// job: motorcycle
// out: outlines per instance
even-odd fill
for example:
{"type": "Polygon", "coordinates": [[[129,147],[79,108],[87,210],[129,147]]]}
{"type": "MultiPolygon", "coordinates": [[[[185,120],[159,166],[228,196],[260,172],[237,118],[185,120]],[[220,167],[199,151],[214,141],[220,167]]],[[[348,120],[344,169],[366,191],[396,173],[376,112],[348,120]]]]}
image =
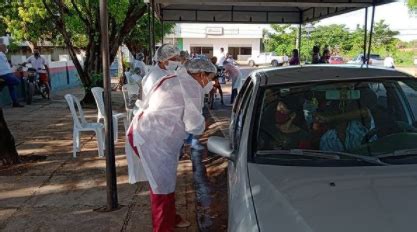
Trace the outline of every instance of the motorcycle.
{"type": "MultiPolygon", "coordinates": [[[[43,70],[40,71],[42,72],[37,72],[37,70],[33,68],[28,68],[27,71],[27,75],[24,79],[25,95],[26,102],[29,106],[31,104],[33,100],[33,96],[36,94],[40,94],[44,99],[50,99],[50,89],[48,81],[48,77],[47,73],[43,70]]],[[[23,71],[24,66],[20,66],[18,71],[23,71]]]]}

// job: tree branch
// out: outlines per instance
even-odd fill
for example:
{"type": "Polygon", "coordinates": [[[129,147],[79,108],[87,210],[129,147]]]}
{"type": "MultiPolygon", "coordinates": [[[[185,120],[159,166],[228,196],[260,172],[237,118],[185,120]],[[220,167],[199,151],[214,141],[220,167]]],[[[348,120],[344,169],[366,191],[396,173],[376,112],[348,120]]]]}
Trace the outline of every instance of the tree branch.
{"type": "Polygon", "coordinates": [[[91,25],[91,21],[90,23],[89,20],[83,16],[82,12],[79,9],[77,5],[74,0],[71,0],[72,5],[77,13],[79,17],[85,24],[87,28],[88,29],[89,29],[88,25],[91,25]]]}
{"type": "Polygon", "coordinates": [[[117,33],[111,47],[110,48],[110,61],[112,62],[117,52],[118,48],[122,43],[124,39],[131,31],[136,25],[137,21],[143,16],[146,11],[147,7],[146,5],[140,6],[139,4],[135,4],[135,5],[129,7],[129,9],[126,15],[126,17],[120,29],[117,33]]]}
{"type": "Polygon", "coordinates": [[[58,16],[52,11],[46,0],[42,0],[43,4],[50,15],[55,18],[54,23],[56,28],[61,34],[63,36],[64,42],[66,45],[73,63],[77,70],[80,76],[80,78],[84,85],[89,85],[90,81],[87,77],[87,76],[78,59],[76,51],[72,43],[71,38],[67,31],[66,31],[64,19],[63,18],[65,6],[63,6],[63,4],[62,0],[54,0],[55,4],[58,6],[58,10],[59,12],[58,16]]]}

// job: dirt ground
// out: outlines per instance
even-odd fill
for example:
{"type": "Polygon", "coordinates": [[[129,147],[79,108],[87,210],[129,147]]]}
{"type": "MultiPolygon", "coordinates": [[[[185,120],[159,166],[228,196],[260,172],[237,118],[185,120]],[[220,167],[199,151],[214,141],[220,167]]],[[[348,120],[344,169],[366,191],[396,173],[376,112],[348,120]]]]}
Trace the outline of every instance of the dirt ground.
{"type": "MultiPolygon", "coordinates": [[[[5,116],[10,129],[16,140],[17,149],[24,162],[12,167],[0,166],[0,231],[148,231],[152,231],[148,187],[143,183],[132,185],[128,183],[127,166],[124,151],[123,125],[119,125],[120,131],[119,140],[116,144],[117,185],[119,202],[122,206],[119,210],[105,213],[94,211],[106,204],[105,158],[98,158],[95,135],[87,133],[81,133],[81,150],[76,158],[72,158],[72,119],[63,96],[67,93],[71,93],[81,98],[83,93],[77,89],[57,92],[50,101],[38,99],[31,105],[23,108],[3,108],[5,116]]],[[[178,170],[178,181],[176,195],[178,212],[191,222],[192,226],[186,229],[180,229],[176,231],[198,231],[196,218],[195,195],[192,172],[192,164],[190,160],[185,160],[180,162],[178,170]]],[[[121,92],[113,92],[114,110],[123,110],[121,92]]],[[[85,109],[88,121],[92,122],[96,120],[96,109],[85,109]]]]}

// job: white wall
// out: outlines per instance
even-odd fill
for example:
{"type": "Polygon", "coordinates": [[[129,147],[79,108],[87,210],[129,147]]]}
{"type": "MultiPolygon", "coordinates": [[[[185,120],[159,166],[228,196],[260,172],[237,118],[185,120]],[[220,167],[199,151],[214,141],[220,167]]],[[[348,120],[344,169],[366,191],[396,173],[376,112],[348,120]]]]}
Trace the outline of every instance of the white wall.
{"type": "Polygon", "coordinates": [[[174,34],[166,37],[170,37],[174,36],[178,38],[262,38],[262,32],[265,25],[249,24],[198,24],[180,23],[176,25],[174,34]],[[222,30],[222,33],[217,35],[213,34],[207,34],[206,28],[218,28],[222,30]]]}
{"type": "Polygon", "coordinates": [[[213,55],[218,57],[220,54],[220,48],[224,48],[226,54],[228,51],[228,47],[252,47],[252,55],[258,55],[260,52],[260,38],[250,39],[241,39],[213,38],[183,38],[183,49],[189,51],[191,46],[202,46],[213,47],[213,55]]]}

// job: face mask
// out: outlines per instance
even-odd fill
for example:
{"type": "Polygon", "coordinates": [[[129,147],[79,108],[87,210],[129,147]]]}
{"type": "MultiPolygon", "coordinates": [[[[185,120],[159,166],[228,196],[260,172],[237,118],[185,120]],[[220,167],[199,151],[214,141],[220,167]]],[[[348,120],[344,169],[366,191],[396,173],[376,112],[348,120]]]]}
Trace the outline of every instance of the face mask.
{"type": "Polygon", "coordinates": [[[176,61],[171,61],[169,60],[167,65],[166,66],[167,70],[174,71],[176,70],[180,63],[176,61]]]}
{"type": "Polygon", "coordinates": [[[285,124],[290,118],[290,114],[288,113],[284,113],[277,111],[275,115],[276,119],[276,123],[280,125],[285,124]]]}
{"type": "Polygon", "coordinates": [[[8,49],[6,49],[4,53],[6,53],[4,54],[8,53],[8,49]]]}
{"type": "Polygon", "coordinates": [[[209,94],[212,89],[213,89],[213,85],[212,81],[209,81],[208,84],[207,84],[203,87],[203,91],[205,94],[209,94]]]}

